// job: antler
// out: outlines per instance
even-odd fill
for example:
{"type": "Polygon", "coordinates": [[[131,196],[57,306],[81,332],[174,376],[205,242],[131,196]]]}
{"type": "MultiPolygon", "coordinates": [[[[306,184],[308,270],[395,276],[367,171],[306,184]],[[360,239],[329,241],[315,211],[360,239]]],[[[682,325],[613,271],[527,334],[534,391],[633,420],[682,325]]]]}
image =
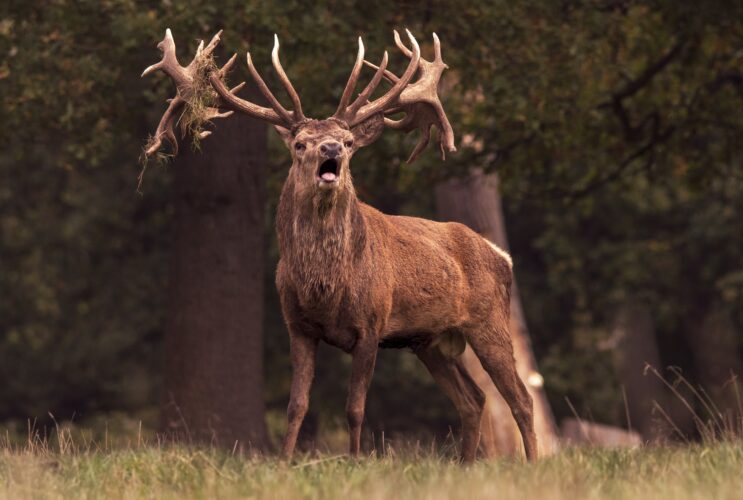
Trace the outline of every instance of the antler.
{"type": "MultiPolygon", "coordinates": [[[[409,52],[410,62],[402,77],[396,79],[392,88],[381,97],[369,103],[368,99],[374,91],[387,71],[388,54],[385,52],[379,67],[374,66],[377,70],[376,74],[352,104],[348,105],[349,101],[358,81],[364,60],[364,47],[360,36],[357,59],[345,88],[338,108],[332,118],[345,121],[349,127],[356,125],[376,114],[383,113],[393,107],[404,91],[417,70],[420,57],[420,50],[417,42],[411,33],[405,30],[413,47],[413,51],[409,52]]],[[[396,31],[394,36],[399,37],[396,31]]]]}
{"type": "MultiPolygon", "coordinates": [[[[405,116],[399,120],[395,120],[385,117],[384,121],[385,125],[393,129],[409,132],[415,129],[420,130],[421,135],[407,162],[412,163],[430,142],[431,128],[434,124],[439,132],[440,147],[443,160],[446,151],[452,152],[456,151],[453,129],[445,113],[437,92],[439,82],[443,72],[448,66],[442,61],[440,40],[437,35],[433,32],[434,52],[434,61],[428,61],[419,56],[419,48],[415,43],[412,51],[403,44],[397,31],[394,31],[395,44],[412,62],[416,60],[420,75],[414,83],[405,86],[394,103],[385,110],[385,114],[392,114],[404,112],[405,116]]],[[[399,85],[405,77],[399,78],[385,69],[383,65],[377,66],[364,59],[363,63],[377,70],[377,75],[381,71],[385,78],[394,84],[393,88],[399,85]]]]}
{"type": "MultiPolygon", "coordinates": [[[[231,89],[227,88],[223,80],[237,58],[235,54],[223,67],[218,69],[211,64],[211,55],[220,41],[221,29],[205,48],[202,40],[192,62],[186,67],[181,66],[177,60],[175,43],[171,31],[167,28],[165,37],[157,46],[163,53],[163,59],[144,70],[143,77],[157,70],[163,70],[176,84],[176,96],[169,100],[169,105],[162,117],[154,135],[145,152],[148,157],[154,154],[161,148],[163,137],[169,141],[176,155],[179,149],[173,128],[188,105],[207,95],[216,106],[207,106],[205,110],[200,111],[200,120],[207,122],[215,118],[223,118],[229,116],[235,111],[290,129],[307,120],[302,111],[299,97],[282,67],[278,57],[279,43],[276,34],[272,57],[273,65],[293,103],[295,111],[287,111],[270,91],[253,65],[250,53],[247,54],[247,63],[252,76],[261,91],[271,105],[270,109],[236,97],[235,93],[244,86],[244,82],[231,89]],[[210,85],[205,88],[196,80],[202,76],[207,79],[210,85]],[[220,107],[231,108],[227,111],[220,111],[220,107]]],[[[199,134],[200,139],[207,137],[211,132],[202,130],[199,134]]],[[[186,132],[182,123],[182,134],[186,132]]]]}
{"type": "Polygon", "coordinates": [[[228,90],[222,81],[222,75],[212,74],[210,80],[212,86],[228,107],[234,110],[288,129],[291,129],[308,120],[303,113],[300,99],[284,70],[279,59],[279,41],[277,35],[274,35],[274,46],[272,52],[272,60],[273,66],[293,104],[295,109],[291,111],[284,108],[269,89],[254,66],[249,51],[246,58],[249,70],[253,79],[261,92],[271,105],[271,109],[259,106],[235,96],[233,91],[228,90]]]}
{"type": "MultiPolygon", "coordinates": [[[[169,104],[159,123],[155,133],[145,153],[148,157],[154,154],[161,148],[163,138],[168,139],[175,155],[178,151],[178,144],[174,131],[174,127],[188,103],[194,98],[197,91],[194,81],[200,71],[206,70],[205,66],[210,60],[211,54],[219,43],[222,30],[217,33],[205,48],[202,40],[199,45],[195,57],[189,65],[185,67],[181,66],[177,59],[175,43],[170,29],[167,29],[164,39],[157,45],[163,54],[161,61],[146,68],[141,76],[143,77],[160,69],[173,80],[176,86],[176,96],[168,100],[169,104]]],[[[221,112],[217,107],[208,106],[204,112],[204,120],[208,121],[216,118],[223,118],[231,115],[232,111],[221,112]]],[[[229,61],[217,72],[222,75],[226,73],[234,62],[234,58],[229,61]]],[[[202,131],[198,138],[204,138],[209,135],[210,131],[202,131]]]]}
{"type": "MultiPolygon", "coordinates": [[[[446,151],[456,151],[453,131],[436,91],[442,74],[448,66],[442,61],[440,42],[437,35],[433,34],[435,56],[432,62],[420,57],[420,47],[410,31],[405,30],[413,50],[403,45],[398,32],[394,31],[395,45],[411,60],[400,78],[387,70],[388,56],[386,51],[378,67],[364,59],[364,46],[360,37],[357,58],[333,118],[344,121],[351,128],[370,118],[404,112],[405,116],[399,121],[384,117],[384,124],[391,128],[404,131],[421,130],[421,136],[407,163],[412,163],[429,143],[432,125],[438,128],[442,158],[446,151]],[[376,69],[375,75],[354,101],[349,104],[364,64],[376,69]],[[371,102],[367,101],[384,77],[393,84],[385,94],[371,102]],[[415,83],[410,83],[417,71],[419,76],[415,83]]],[[[267,108],[242,99],[235,95],[245,82],[229,90],[223,79],[236,60],[236,54],[220,69],[213,64],[212,54],[220,40],[221,31],[217,33],[206,47],[202,41],[192,62],[186,68],[179,64],[171,31],[167,29],[165,37],[158,45],[163,54],[162,60],[146,69],[142,77],[160,69],[172,78],[176,86],[176,96],[169,100],[169,104],[146,151],[149,157],[160,149],[163,138],[169,140],[176,155],[178,148],[174,127],[187,108],[195,109],[200,103],[196,118],[201,123],[228,116],[237,111],[291,130],[308,121],[302,110],[300,99],[279,61],[279,41],[275,34],[272,55],[273,66],[293,104],[293,110],[287,110],[272,93],[254,66],[249,52],[247,56],[248,69],[259,89],[271,106],[267,108]]],[[[199,138],[208,137],[210,131],[198,131],[199,138]]],[[[186,133],[187,125],[181,121],[182,133],[186,133]]]]}

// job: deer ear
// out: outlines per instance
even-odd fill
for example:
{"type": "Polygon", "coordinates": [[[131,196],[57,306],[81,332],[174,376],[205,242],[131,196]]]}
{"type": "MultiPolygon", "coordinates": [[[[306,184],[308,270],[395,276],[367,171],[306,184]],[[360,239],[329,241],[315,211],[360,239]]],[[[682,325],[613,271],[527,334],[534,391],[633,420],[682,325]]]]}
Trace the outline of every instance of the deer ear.
{"type": "Polygon", "coordinates": [[[275,130],[277,131],[283,141],[286,145],[286,146],[291,148],[291,144],[294,138],[294,134],[290,130],[278,125],[274,125],[275,130]]]}
{"type": "Polygon", "coordinates": [[[361,148],[373,143],[379,138],[384,128],[384,121],[382,113],[379,113],[372,116],[350,129],[354,137],[355,149],[361,148]]]}

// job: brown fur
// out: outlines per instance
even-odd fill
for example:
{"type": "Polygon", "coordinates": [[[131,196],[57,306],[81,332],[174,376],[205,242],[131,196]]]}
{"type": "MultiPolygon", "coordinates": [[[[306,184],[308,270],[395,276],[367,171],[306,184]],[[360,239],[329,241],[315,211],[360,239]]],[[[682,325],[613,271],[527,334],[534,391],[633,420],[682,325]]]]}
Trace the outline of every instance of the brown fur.
{"type": "Polygon", "coordinates": [[[292,456],[299,428],[308,407],[317,344],[321,340],[338,347],[354,356],[347,406],[351,455],[358,455],[367,392],[379,346],[412,347],[456,406],[463,421],[463,461],[475,459],[484,397],[457,359],[437,344],[443,339],[462,336],[472,347],[508,403],[520,429],[528,459],[536,459],[536,439],[533,429],[531,399],[517,374],[508,328],[509,292],[513,275],[509,258],[472,230],[458,223],[440,223],[417,218],[385,215],[356,199],[349,164],[355,150],[375,140],[380,128],[367,123],[350,130],[341,122],[331,119],[306,123],[294,133],[279,129],[293,156],[293,163],[283,189],[277,213],[277,230],[281,254],[276,281],[290,338],[293,375],[283,455],[292,456]],[[344,144],[339,161],[338,181],[330,186],[318,180],[317,171],[324,158],[318,147],[331,140],[344,144]],[[304,144],[304,150],[296,150],[296,143],[304,144]]]}

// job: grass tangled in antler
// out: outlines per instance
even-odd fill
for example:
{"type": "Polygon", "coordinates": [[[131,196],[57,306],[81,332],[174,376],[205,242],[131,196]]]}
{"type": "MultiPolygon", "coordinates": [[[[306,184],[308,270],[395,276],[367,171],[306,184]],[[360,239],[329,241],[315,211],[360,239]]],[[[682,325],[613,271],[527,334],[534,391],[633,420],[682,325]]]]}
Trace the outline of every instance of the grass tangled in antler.
{"type": "Polygon", "coordinates": [[[200,150],[200,134],[205,131],[205,126],[211,122],[210,110],[217,107],[219,96],[211,85],[210,80],[211,73],[220,71],[212,54],[205,56],[201,55],[194,60],[192,64],[193,69],[191,93],[186,96],[181,96],[185,101],[184,110],[179,120],[180,129],[183,137],[189,136],[191,140],[191,145],[194,150],[200,150]]]}
{"type": "MultiPolygon", "coordinates": [[[[201,54],[195,58],[189,67],[192,72],[192,82],[188,93],[178,94],[185,102],[176,124],[180,130],[183,138],[190,137],[190,144],[193,151],[200,151],[201,136],[212,119],[212,111],[219,104],[219,96],[212,87],[210,81],[211,73],[220,71],[212,54],[205,55],[201,54]]],[[[159,150],[152,156],[148,156],[144,152],[157,143],[157,136],[151,135],[144,147],[143,153],[140,158],[141,171],[138,176],[137,191],[141,193],[141,188],[146,170],[151,160],[160,165],[164,165],[176,155],[159,150]]]]}

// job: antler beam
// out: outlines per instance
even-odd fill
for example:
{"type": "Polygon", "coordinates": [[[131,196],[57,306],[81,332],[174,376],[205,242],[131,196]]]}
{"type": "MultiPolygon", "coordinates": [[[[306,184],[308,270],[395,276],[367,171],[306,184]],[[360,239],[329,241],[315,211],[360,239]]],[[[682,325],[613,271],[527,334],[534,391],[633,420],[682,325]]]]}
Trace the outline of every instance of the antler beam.
{"type": "MultiPolygon", "coordinates": [[[[302,111],[300,99],[282,67],[278,56],[279,42],[276,35],[272,58],[273,65],[294,106],[294,111],[287,111],[270,91],[253,65],[250,54],[247,55],[248,67],[253,78],[261,91],[271,105],[270,109],[236,97],[235,93],[244,86],[244,82],[231,89],[226,86],[224,79],[236,60],[236,54],[221,68],[217,69],[210,63],[213,51],[220,42],[221,29],[205,47],[203,41],[199,44],[195,57],[189,65],[184,67],[178,62],[175,43],[170,29],[167,29],[164,39],[157,45],[163,54],[161,61],[146,68],[142,74],[143,77],[160,70],[167,74],[176,85],[176,96],[171,99],[145,152],[146,156],[153,156],[162,146],[163,138],[169,141],[175,155],[179,151],[174,129],[176,124],[186,110],[187,106],[208,94],[216,106],[208,106],[198,118],[204,123],[216,118],[224,118],[236,111],[289,129],[307,120],[302,111]],[[197,78],[205,77],[210,84],[205,88],[197,84],[197,78]],[[227,108],[223,112],[220,108],[227,108]]],[[[206,138],[211,132],[201,131],[198,138],[206,138]]]]}

